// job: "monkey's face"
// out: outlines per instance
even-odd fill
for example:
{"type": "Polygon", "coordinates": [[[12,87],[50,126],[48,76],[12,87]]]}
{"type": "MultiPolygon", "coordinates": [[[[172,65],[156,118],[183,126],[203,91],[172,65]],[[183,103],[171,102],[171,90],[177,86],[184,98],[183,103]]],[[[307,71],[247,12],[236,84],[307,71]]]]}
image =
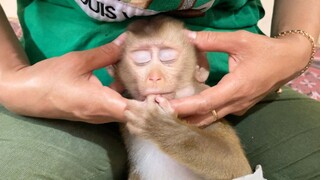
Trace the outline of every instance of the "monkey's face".
{"type": "Polygon", "coordinates": [[[183,33],[184,28],[183,23],[172,18],[157,17],[149,20],[139,20],[129,25],[123,51],[122,59],[118,64],[117,74],[131,95],[136,99],[143,100],[149,95],[162,95],[170,99],[175,97],[176,92],[184,88],[193,84],[196,64],[196,50],[183,33]]]}
{"type": "Polygon", "coordinates": [[[139,46],[132,46],[127,48],[123,58],[118,67],[120,72],[119,74],[121,79],[124,83],[129,92],[135,99],[144,100],[149,95],[161,95],[169,99],[174,98],[177,90],[189,85],[193,82],[194,66],[195,60],[190,61],[187,59],[195,58],[193,54],[189,52],[185,52],[189,49],[177,44],[168,44],[161,42],[162,43],[148,44],[139,44],[139,46]],[[191,63],[193,65],[187,65],[191,63]]]}

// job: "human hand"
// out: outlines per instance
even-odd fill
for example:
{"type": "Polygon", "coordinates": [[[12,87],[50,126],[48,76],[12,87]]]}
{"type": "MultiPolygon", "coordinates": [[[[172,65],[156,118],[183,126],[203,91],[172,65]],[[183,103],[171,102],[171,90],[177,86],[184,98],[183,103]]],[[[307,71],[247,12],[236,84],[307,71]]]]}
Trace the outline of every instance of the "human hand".
{"type": "Polygon", "coordinates": [[[189,116],[193,117],[192,123],[199,126],[204,126],[210,124],[215,120],[209,112],[216,111],[219,119],[229,114],[242,115],[269,93],[277,89],[296,76],[296,75],[308,62],[310,56],[311,48],[310,42],[304,37],[300,35],[290,35],[276,39],[243,31],[236,32],[221,33],[213,32],[188,32],[188,34],[195,45],[202,51],[214,51],[225,52],[229,54],[229,73],[223,77],[219,83],[215,86],[205,90],[199,94],[189,97],[177,99],[171,101],[172,105],[180,116],[189,116]],[[196,118],[200,115],[204,117],[196,118]]]}
{"type": "Polygon", "coordinates": [[[97,78],[92,73],[93,70],[107,66],[116,62],[120,53],[120,45],[124,40],[124,36],[119,36],[116,40],[111,43],[89,50],[69,53],[65,55],[44,60],[31,66],[25,66],[12,70],[6,72],[2,74],[0,83],[1,91],[0,102],[8,109],[19,114],[29,116],[82,121],[90,123],[103,123],[113,121],[123,121],[123,114],[127,100],[114,90],[108,87],[104,87],[97,78]]]}

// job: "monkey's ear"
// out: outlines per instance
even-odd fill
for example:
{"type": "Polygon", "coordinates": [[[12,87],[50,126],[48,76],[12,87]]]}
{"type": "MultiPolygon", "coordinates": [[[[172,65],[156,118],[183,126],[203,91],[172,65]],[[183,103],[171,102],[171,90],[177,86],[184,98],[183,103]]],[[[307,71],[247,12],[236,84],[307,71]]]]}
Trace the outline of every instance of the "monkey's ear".
{"type": "Polygon", "coordinates": [[[107,72],[108,72],[111,77],[115,77],[115,75],[116,65],[110,65],[106,67],[107,72]]]}
{"type": "Polygon", "coordinates": [[[201,67],[198,65],[197,64],[195,71],[195,78],[198,82],[203,83],[208,79],[209,75],[209,70],[203,67],[201,67]]]}
{"type": "Polygon", "coordinates": [[[206,54],[205,52],[200,52],[199,50],[195,50],[197,51],[197,65],[195,71],[195,78],[198,82],[203,83],[208,79],[209,75],[209,65],[206,54]]]}

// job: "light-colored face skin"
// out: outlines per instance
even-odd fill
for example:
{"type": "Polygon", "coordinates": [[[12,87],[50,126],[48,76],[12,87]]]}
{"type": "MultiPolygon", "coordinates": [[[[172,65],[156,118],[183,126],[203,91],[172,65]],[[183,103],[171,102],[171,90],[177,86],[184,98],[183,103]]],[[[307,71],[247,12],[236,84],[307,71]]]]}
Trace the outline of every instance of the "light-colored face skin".
{"type": "Polygon", "coordinates": [[[142,96],[147,96],[153,94],[169,94],[173,93],[174,89],[174,81],[168,77],[168,74],[174,74],[173,70],[177,66],[178,62],[176,62],[178,59],[180,54],[180,50],[169,47],[164,47],[153,45],[145,48],[140,48],[136,50],[132,50],[129,54],[129,59],[132,65],[138,70],[138,74],[142,80],[137,82],[139,90],[142,96]]]}
{"type": "Polygon", "coordinates": [[[132,77],[135,83],[135,87],[136,95],[140,97],[134,97],[140,100],[144,100],[148,95],[156,94],[160,94],[168,98],[173,98],[177,89],[179,85],[177,77],[179,76],[178,72],[180,72],[181,68],[182,59],[181,58],[181,47],[175,46],[174,47],[161,44],[152,44],[146,45],[140,44],[142,46],[129,48],[126,59],[130,65],[130,70],[137,77],[132,77]]]}

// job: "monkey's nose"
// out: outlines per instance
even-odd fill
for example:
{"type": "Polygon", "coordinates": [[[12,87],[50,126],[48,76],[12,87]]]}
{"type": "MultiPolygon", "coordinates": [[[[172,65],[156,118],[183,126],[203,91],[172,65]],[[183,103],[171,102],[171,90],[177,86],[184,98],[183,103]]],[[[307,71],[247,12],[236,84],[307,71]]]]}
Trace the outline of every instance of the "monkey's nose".
{"type": "Polygon", "coordinates": [[[153,70],[151,71],[150,71],[147,78],[149,82],[155,83],[161,81],[163,78],[163,74],[158,70],[153,70]]]}
{"type": "Polygon", "coordinates": [[[157,82],[161,80],[162,78],[158,76],[151,76],[151,78],[150,76],[148,80],[152,82],[157,82]]]}

